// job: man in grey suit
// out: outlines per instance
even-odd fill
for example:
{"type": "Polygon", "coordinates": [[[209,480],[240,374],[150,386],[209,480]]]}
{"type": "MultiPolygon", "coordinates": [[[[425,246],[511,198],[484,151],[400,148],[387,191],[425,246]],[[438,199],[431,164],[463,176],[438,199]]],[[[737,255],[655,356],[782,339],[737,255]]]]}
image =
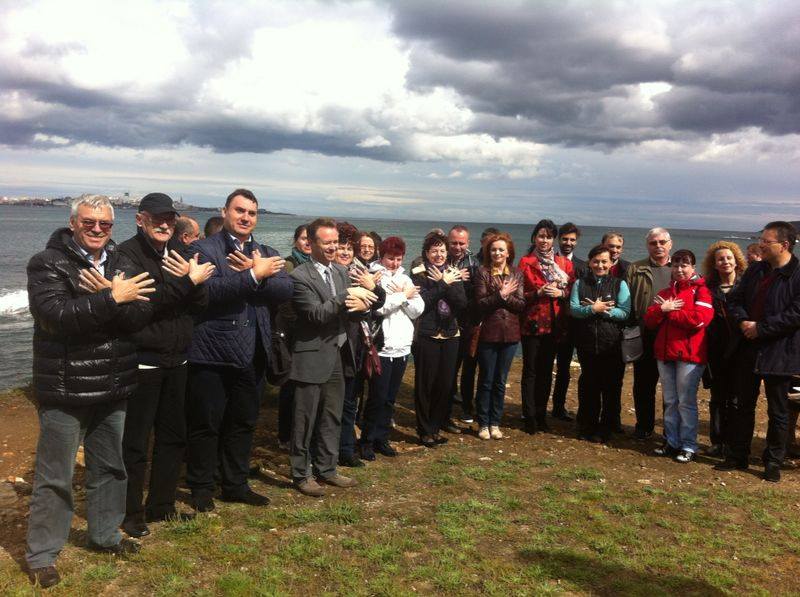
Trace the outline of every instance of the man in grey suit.
{"type": "Polygon", "coordinates": [[[324,488],[316,480],[339,487],[356,486],[356,481],[338,474],[336,470],[344,394],[343,362],[355,369],[354,349],[347,337],[346,322],[351,314],[367,311],[377,297],[362,287],[351,287],[347,269],[333,262],[338,245],[338,233],[335,220],[319,218],[309,224],[307,232],[312,247],[311,260],[295,268],[291,273],[294,283],[292,305],[297,317],[293,331],[294,339],[291,379],[295,384],[294,412],[290,451],[290,459],[294,485],[303,494],[318,497],[324,495],[324,488]]]}

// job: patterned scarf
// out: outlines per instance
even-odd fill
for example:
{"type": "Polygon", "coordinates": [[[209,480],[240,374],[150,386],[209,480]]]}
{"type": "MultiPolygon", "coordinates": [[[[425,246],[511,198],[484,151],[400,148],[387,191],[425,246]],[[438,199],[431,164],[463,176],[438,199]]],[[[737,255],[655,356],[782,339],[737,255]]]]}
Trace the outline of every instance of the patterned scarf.
{"type": "Polygon", "coordinates": [[[535,255],[537,256],[542,273],[547,283],[555,283],[558,288],[565,289],[569,281],[568,275],[559,267],[554,258],[554,251],[552,247],[548,253],[541,253],[538,249],[534,249],[535,255]]]}

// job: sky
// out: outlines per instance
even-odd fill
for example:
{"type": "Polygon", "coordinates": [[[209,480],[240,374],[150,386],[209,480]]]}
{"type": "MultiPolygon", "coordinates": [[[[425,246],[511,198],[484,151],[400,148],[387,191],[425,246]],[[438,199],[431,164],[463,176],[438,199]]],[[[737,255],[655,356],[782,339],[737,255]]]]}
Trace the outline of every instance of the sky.
{"type": "Polygon", "coordinates": [[[470,1],[278,2],[28,1],[0,2],[0,195],[59,195],[165,192],[196,205],[217,205],[236,187],[252,188],[265,208],[299,214],[458,221],[534,222],[543,217],[587,224],[749,230],[772,219],[800,219],[800,4],[794,0],[587,1],[474,2],[470,1]]]}

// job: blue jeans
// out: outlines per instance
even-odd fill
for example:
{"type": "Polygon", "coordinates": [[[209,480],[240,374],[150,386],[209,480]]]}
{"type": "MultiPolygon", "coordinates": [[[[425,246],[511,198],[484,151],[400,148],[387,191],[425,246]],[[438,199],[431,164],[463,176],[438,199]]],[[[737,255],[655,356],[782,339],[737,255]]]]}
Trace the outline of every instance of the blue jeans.
{"type": "Polygon", "coordinates": [[[697,392],[705,366],[700,364],[678,361],[662,361],[657,361],[659,376],[661,380],[664,406],[664,431],[667,442],[671,447],[696,453],[698,449],[697,438],[698,423],[697,392]]]}
{"type": "Polygon", "coordinates": [[[388,441],[396,396],[401,386],[408,359],[408,355],[401,357],[381,357],[381,374],[373,376],[370,380],[370,386],[368,398],[365,405],[361,443],[377,445],[388,441]]]}
{"type": "Polygon", "coordinates": [[[123,461],[122,442],[127,402],[123,401],[76,407],[41,407],[38,412],[40,431],[37,449],[33,493],[31,498],[27,540],[26,560],[31,569],[53,565],[68,537],[73,515],[72,481],[77,450],[82,439],[84,444],[86,471],[86,505],[89,542],[104,547],[116,545],[121,539],[119,528],[125,515],[127,478],[123,461]]]}
{"type": "Polygon", "coordinates": [[[499,426],[502,418],[507,376],[516,351],[517,343],[480,342],[478,346],[477,355],[479,370],[476,398],[476,414],[479,427],[499,426]]]}
{"type": "Polygon", "coordinates": [[[357,381],[360,377],[360,374],[355,377],[345,377],[345,381],[344,398],[342,411],[339,448],[339,457],[351,457],[354,455],[355,443],[355,424],[357,412],[357,399],[356,395],[357,381]]]}

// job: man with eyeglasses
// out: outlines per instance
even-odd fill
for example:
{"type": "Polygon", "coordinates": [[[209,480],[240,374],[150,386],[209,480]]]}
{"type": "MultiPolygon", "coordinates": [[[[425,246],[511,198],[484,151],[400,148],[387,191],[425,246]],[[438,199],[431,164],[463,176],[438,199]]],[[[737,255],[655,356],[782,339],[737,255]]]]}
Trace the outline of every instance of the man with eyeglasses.
{"type": "Polygon", "coordinates": [[[735,407],[729,457],[715,468],[722,470],[747,470],[755,419],[755,412],[760,385],[763,380],[768,407],[768,426],[765,449],[762,455],[764,466],[763,479],[774,483],[780,480],[780,471],[785,455],[789,416],[788,396],[794,375],[800,375],[800,268],[793,250],[797,240],[797,231],[790,222],[774,221],[765,226],[759,239],[762,261],[753,263],[746,270],[740,282],[726,297],[730,316],[737,322],[743,336],[736,353],[738,376],[738,398],[735,407]]]}
{"type": "Polygon", "coordinates": [[[174,233],[178,216],[170,196],[162,193],[150,193],[141,200],[136,216],[137,234],[120,244],[119,250],[130,259],[140,271],[146,271],[155,281],[155,291],[150,298],[153,315],[147,326],[132,336],[137,346],[138,364],[138,390],[128,407],[123,442],[123,453],[128,479],[126,515],[122,528],[131,537],[141,537],[150,533],[146,523],[174,519],[187,519],[188,515],[176,513],[175,496],[186,444],[186,430],[184,402],[187,378],[187,353],[193,330],[193,316],[202,312],[207,305],[207,294],[204,283],[213,273],[215,267],[209,263],[198,264],[198,257],[187,255],[185,246],[174,233]],[[150,470],[146,505],[142,504],[151,432],[153,436],[153,455],[150,470]]]}
{"type": "Polygon", "coordinates": [[[657,294],[670,285],[672,272],[670,258],[672,243],[669,232],[665,228],[657,227],[650,230],[646,236],[648,254],[647,258],[631,263],[626,274],[626,279],[631,295],[631,321],[635,321],[642,331],[643,355],[634,364],[634,373],[633,394],[636,417],[635,438],[641,440],[652,438],[655,422],[655,398],[659,374],[653,348],[655,333],[644,326],[643,319],[646,311],[657,294]]]}
{"type": "Polygon", "coordinates": [[[86,512],[89,549],[118,556],[138,552],[139,544],[122,537],[119,528],[125,514],[126,476],[121,446],[128,399],[134,396],[137,383],[136,345],[127,336],[143,326],[150,317],[149,295],[154,292],[153,281],[121,254],[111,240],[114,217],[113,208],[106,197],[81,197],[72,202],[69,227],[56,229],[44,250],[32,257],[27,267],[29,304],[34,320],[33,357],[33,384],[40,426],[28,528],[26,557],[30,580],[46,588],[61,581],[54,563],[69,535],[73,511],[72,483],[76,453],[82,440],[85,451],[86,475],[86,512]]]}

